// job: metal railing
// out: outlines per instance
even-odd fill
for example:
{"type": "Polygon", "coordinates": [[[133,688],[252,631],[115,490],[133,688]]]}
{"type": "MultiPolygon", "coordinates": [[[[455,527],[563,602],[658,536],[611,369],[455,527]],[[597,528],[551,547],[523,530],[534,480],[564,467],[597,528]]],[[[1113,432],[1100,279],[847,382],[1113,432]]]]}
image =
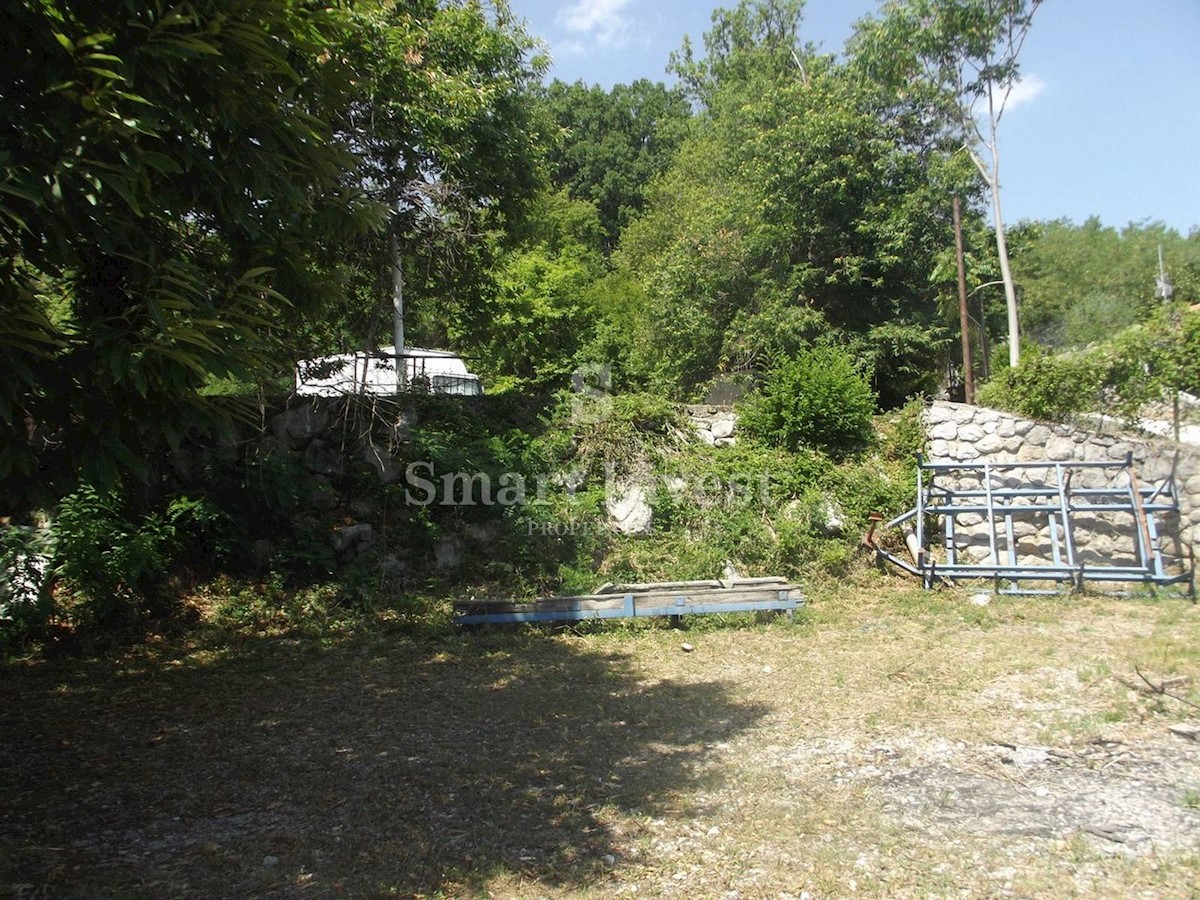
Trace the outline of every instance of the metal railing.
{"type": "Polygon", "coordinates": [[[910,560],[883,547],[877,534],[882,517],[875,517],[863,541],[883,561],[922,578],[924,586],[964,579],[991,579],[998,593],[1057,593],[1067,586],[1081,589],[1087,581],[1140,583],[1152,585],[1186,584],[1194,599],[1194,565],[1189,544],[1187,563],[1169,571],[1162,545],[1159,515],[1178,513],[1174,472],[1156,486],[1140,483],[1130,454],[1121,462],[1031,462],[933,463],[917,458],[917,501],[913,508],[882,525],[882,530],[908,529],[905,539],[910,560]],[[1091,546],[1102,538],[1108,553],[1100,553],[1091,546]],[[1027,588],[1030,582],[1054,585],[1049,588],[1027,588]],[[938,549],[930,546],[933,535],[940,536],[938,549]]]}

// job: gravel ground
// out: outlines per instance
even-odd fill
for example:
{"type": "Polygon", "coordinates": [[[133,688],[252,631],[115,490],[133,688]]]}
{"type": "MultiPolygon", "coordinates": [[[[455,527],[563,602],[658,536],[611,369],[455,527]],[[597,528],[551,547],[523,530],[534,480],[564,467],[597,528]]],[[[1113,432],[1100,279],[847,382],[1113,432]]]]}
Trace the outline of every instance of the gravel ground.
{"type": "Polygon", "coordinates": [[[1194,896],[1200,868],[1200,743],[1168,730],[1200,712],[1193,677],[1200,673],[1200,612],[1173,599],[1021,599],[974,607],[964,595],[914,593],[906,582],[873,579],[819,595],[800,622],[690,628],[608,628],[592,632],[488,631],[419,641],[383,631],[321,642],[278,635],[244,640],[224,649],[169,642],[103,660],[12,663],[0,670],[0,894],[25,897],[457,896],[540,897],[1143,896],[1194,896]],[[1131,689],[1136,668],[1179,698],[1131,689]]]}

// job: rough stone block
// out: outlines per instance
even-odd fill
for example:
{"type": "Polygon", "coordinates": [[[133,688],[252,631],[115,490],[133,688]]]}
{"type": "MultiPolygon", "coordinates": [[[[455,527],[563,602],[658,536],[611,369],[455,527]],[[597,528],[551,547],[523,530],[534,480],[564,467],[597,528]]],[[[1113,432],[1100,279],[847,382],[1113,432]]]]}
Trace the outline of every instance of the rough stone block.
{"type": "Polygon", "coordinates": [[[400,473],[387,449],[374,441],[368,439],[364,441],[360,449],[360,457],[374,472],[380,483],[385,484],[393,484],[400,480],[400,473]]]}
{"type": "Polygon", "coordinates": [[[1000,437],[994,433],[984,435],[976,444],[976,449],[982,454],[989,454],[997,452],[1003,449],[1004,443],[1000,437]]]}
{"type": "Polygon", "coordinates": [[[974,446],[968,443],[960,443],[957,447],[954,457],[959,461],[967,461],[979,458],[979,453],[974,446]]]}
{"type": "Polygon", "coordinates": [[[958,429],[958,436],[960,440],[974,442],[978,441],[984,437],[984,431],[977,425],[969,423],[961,425],[958,429]]]}
{"type": "Polygon", "coordinates": [[[997,433],[1002,437],[1009,438],[1016,435],[1015,424],[1013,420],[1008,418],[1002,418],[997,424],[997,433]]]}
{"type": "Polygon", "coordinates": [[[1068,437],[1058,436],[1054,436],[1047,441],[1045,447],[1045,452],[1046,458],[1056,461],[1062,461],[1074,459],[1075,454],[1075,442],[1068,437]]]}
{"type": "Polygon", "coordinates": [[[930,458],[934,460],[943,460],[949,458],[951,444],[946,440],[939,439],[932,440],[929,446],[929,450],[930,458]]]}
{"type": "Polygon", "coordinates": [[[330,421],[329,405],[321,403],[315,403],[287,410],[274,417],[270,423],[270,428],[277,438],[294,448],[304,447],[315,437],[327,429],[330,421]]]}
{"type": "Polygon", "coordinates": [[[1017,539],[1037,536],[1040,534],[1040,530],[1033,522],[1024,520],[1018,520],[1013,522],[1013,534],[1017,539]]]}
{"type": "Polygon", "coordinates": [[[725,414],[719,416],[713,420],[709,429],[715,439],[727,438],[734,434],[735,426],[735,417],[731,414],[725,414]]]}
{"type": "Polygon", "coordinates": [[[330,536],[330,543],[335,553],[343,553],[351,549],[364,550],[370,547],[374,542],[375,537],[373,527],[370,523],[357,523],[335,529],[330,536]]]}
{"type": "Polygon", "coordinates": [[[1161,456],[1157,456],[1146,460],[1142,467],[1140,475],[1143,480],[1154,481],[1158,481],[1166,478],[1171,474],[1173,466],[1173,460],[1165,458],[1161,456]]]}
{"type": "Polygon", "coordinates": [[[323,441],[315,440],[304,451],[301,460],[302,464],[306,470],[315,474],[329,476],[341,476],[345,458],[338,448],[330,446],[323,441]]]}
{"type": "Polygon", "coordinates": [[[1052,435],[1050,429],[1044,425],[1034,425],[1025,434],[1027,443],[1040,446],[1045,445],[1052,435]]]}
{"type": "Polygon", "coordinates": [[[1133,448],[1129,443],[1123,442],[1116,442],[1107,448],[1106,454],[1109,459],[1116,460],[1123,460],[1131,453],[1133,448]]]}
{"type": "Polygon", "coordinates": [[[630,535],[648,534],[652,529],[653,513],[646,490],[639,484],[628,482],[618,485],[606,500],[606,509],[611,526],[620,533],[630,535]]]}
{"type": "Polygon", "coordinates": [[[924,417],[926,424],[930,426],[953,420],[953,411],[945,406],[935,403],[924,411],[924,417]]]}
{"type": "Polygon", "coordinates": [[[1017,460],[1021,462],[1029,462],[1043,460],[1045,456],[1044,448],[1038,444],[1026,442],[1020,448],[1017,452],[1017,460]]]}
{"type": "Polygon", "coordinates": [[[943,422],[933,427],[929,432],[929,437],[934,440],[955,440],[958,436],[958,426],[953,422],[943,422]]]}
{"type": "Polygon", "coordinates": [[[954,410],[953,416],[955,423],[964,424],[972,422],[976,413],[976,408],[972,406],[958,405],[954,410]]]}
{"type": "Polygon", "coordinates": [[[995,410],[984,408],[978,409],[974,418],[975,423],[981,425],[991,423],[996,423],[1001,417],[999,412],[995,410]]]}

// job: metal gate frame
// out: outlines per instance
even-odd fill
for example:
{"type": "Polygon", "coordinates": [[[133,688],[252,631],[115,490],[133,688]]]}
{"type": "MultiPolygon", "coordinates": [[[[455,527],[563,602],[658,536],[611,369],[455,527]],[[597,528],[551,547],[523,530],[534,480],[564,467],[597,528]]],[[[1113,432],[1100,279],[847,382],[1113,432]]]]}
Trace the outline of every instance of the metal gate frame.
{"type": "Polygon", "coordinates": [[[1161,545],[1158,514],[1179,512],[1174,472],[1157,486],[1140,484],[1129,453],[1122,462],[1036,462],[930,463],[917,456],[917,506],[881,526],[886,530],[912,524],[905,538],[913,562],[885,550],[875,536],[882,517],[876,515],[862,542],[882,560],[921,578],[927,590],[937,581],[984,578],[993,580],[996,593],[1060,593],[1065,584],[1081,590],[1087,581],[1140,583],[1158,586],[1187,583],[1189,596],[1195,599],[1194,566],[1190,544],[1187,570],[1181,573],[1167,572],[1161,545]],[[1130,515],[1132,519],[1133,566],[1081,561],[1075,539],[1077,513],[1130,515]],[[1043,564],[1020,563],[1014,520],[1043,514],[1048,523],[1051,558],[1043,564]],[[969,514],[981,516],[986,526],[990,561],[978,563],[960,560],[956,535],[956,519],[969,514]],[[1108,487],[1072,487],[1072,477],[1085,470],[1103,470],[1108,487]],[[940,531],[945,560],[937,560],[929,549],[930,534],[940,531]],[[1053,589],[1023,588],[1022,582],[1054,582],[1053,589]],[[956,482],[977,478],[980,488],[963,490],[956,482]],[[1046,473],[1039,483],[1027,477],[1031,469],[1046,473]],[[930,528],[929,518],[940,520],[930,528]]]}

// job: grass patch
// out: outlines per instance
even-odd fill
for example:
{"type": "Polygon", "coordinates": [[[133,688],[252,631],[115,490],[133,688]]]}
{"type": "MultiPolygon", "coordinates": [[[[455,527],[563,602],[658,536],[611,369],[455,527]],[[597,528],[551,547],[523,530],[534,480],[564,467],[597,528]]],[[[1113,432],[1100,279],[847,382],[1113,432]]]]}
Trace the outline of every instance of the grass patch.
{"type": "Polygon", "coordinates": [[[271,618],[280,599],[230,595],[205,613],[232,623],[94,659],[9,662],[0,681],[6,739],[0,786],[0,880],[70,898],[282,895],[569,897],[742,895],[879,896],[1065,894],[1184,896],[1197,879],[1196,762],[1188,744],[1165,731],[1185,709],[1131,692],[1111,678],[1139,660],[1179,676],[1199,672],[1200,613],[1179,601],[1001,599],[979,608],[957,591],[919,592],[909,582],[857,570],[843,582],[813,584],[810,605],[798,619],[694,618],[678,631],[667,622],[459,631],[406,618],[406,605],[361,611],[317,635],[271,618]],[[1083,829],[1096,824],[1125,826],[1130,858],[1112,854],[1113,841],[1083,829]]]}

